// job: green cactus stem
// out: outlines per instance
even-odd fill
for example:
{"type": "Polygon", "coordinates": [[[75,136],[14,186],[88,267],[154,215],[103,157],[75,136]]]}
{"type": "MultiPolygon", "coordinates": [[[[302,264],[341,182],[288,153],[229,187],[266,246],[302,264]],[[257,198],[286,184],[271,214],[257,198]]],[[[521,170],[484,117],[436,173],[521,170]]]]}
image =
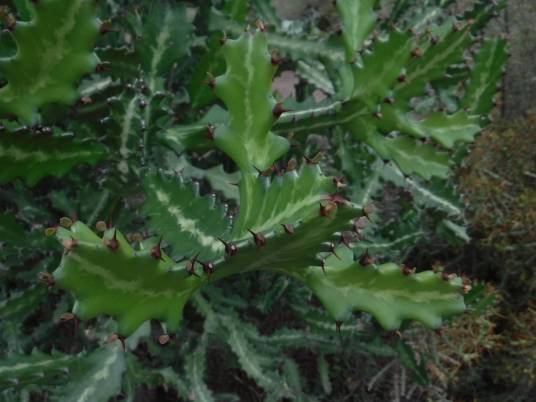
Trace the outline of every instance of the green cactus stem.
{"type": "MultiPolygon", "coordinates": [[[[182,181],[167,180],[163,174],[149,174],[145,182],[147,197],[146,211],[154,231],[165,238],[147,240],[133,248],[116,228],[108,229],[102,239],[79,221],[68,230],[61,227],[56,234],[64,247],[64,257],[54,276],[57,286],[72,292],[77,300],[73,313],[84,320],[103,314],[116,317],[122,334],[132,334],[144,321],[155,318],[165,321],[169,330],[177,330],[184,306],[196,291],[206,283],[253,271],[270,271],[283,274],[305,282],[327,307],[336,320],[346,319],[356,308],[369,312],[387,329],[397,328],[406,319],[415,319],[431,327],[439,326],[443,317],[464,309],[459,280],[442,279],[439,273],[421,273],[409,278],[405,270],[391,264],[377,268],[368,253],[361,257],[358,264],[353,263],[353,254],[338,247],[340,243],[348,247],[355,239],[355,220],[368,214],[364,209],[345,200],[337,191],[337,181],[324,176],[315,162],[310,160],[296,172],[292,164],[282,167],[273,164],[289,149],[288,141],[272,132],[273,125],[284,111],[271,95],[271,83],[275,70],[264,33],[248,31],[236,40],[228,40],[222,49],[227,65],[227,73],[211,82],[217,96],[221,97],[228,110],[228,122],[216,126],[212,132],[216,145],[232,158],[241,171],[240,192],[240,212],[231,232],[224,208],[218,206],[213,198],[204,198],[182,181]],[[162,249],[168,240],[174,254],[187,259],[180,263],[174,262],[162,249]]],[[[377,134],[368,141],[382,149],[403,166],[411,165],[413,152],[407,138],[390,140],[377,134]]],[[[378,84],[369,94],[382,97],[384,89],[378,84]]],[[[348,124],[359,120],[354,116],[348,116],[348,124]]]]}
{"type": "Polygon", "coordinates": [[[14,56],[0,60],[0,70],[8,83],[0,91],[0,115],[14,115],[28,122],[34,122],[37,118],[37,109],[45,104],[55,102],[70,104],[77,99],[78,93],[74,86],[82,76],[95,70],[99,60],[93,52],[94,43],[99,33],[100,24],[95,15],[95,6],[91,0],[41,0],[37,2],[29,2],[34,17],[28,22],[17,22],[12,34],[18,49],[14,56]]]}
{"type": "Polygon", "coordinates": [[[0,136],[0,164],[2,168],[0,172],[0,183],[8,182],[18,178],[23,178],[29,186],[33,186],[45,177],[50,176],[61,177],[73,169],[76,165],[87,164],[94,165],[106,156],[106,149],[99,144],[81,141],[66,137],[49,137],[45,135],[37,135],[30,133],[5,133],[0,136]]]}

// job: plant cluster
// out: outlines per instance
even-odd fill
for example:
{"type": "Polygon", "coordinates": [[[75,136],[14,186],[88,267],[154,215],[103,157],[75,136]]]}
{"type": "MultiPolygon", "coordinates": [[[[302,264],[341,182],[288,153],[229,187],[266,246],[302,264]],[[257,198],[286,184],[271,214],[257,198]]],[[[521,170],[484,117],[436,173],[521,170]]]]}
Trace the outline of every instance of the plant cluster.
{"type": "Polygon", "coordinates": [[[479,299],[483,288],[471,289],[468,279],[437,266],[427,270],[402,264],[412,246],[432,233],[453,242],[466,242],[463,206],[450,179],[451,170],[489,120],[507,52],[504,39],[482,39],[478,34],[505,4],[479,1],[461,16],[445,13],[454,0],[398,0],[392,7],[375,0],[338,0],[326,15],[313,15],[298,24],[279,20],[269,1],[133,2],[110,0],[97,5],[88,0],[18,0],[2,11],[9,35],[2,35],[0,107],[0,178],[3,204],[0,219],[2,262],[0,347],[7,357],[0,362],[1,397],[6,400],[86,400],[133,399],[146,388],[175,393],[185,400],[330,400],[352,396],[357,400],[391,394],[396,398],[425,398],[433,393],[427,367],[430,352],[413,348],[403,335],[414,320],[434,329],[466,308],[464,298],[479,299]],[[284,99],[273,92],[274,77],[282,70],[296,71],[300,78],[294,97],[284,99]],[[348,362],[377,355],[358,375],[348,362]],[[392,367],[396,373],[395,385],[386,390],[380,379],[392,367]]]}

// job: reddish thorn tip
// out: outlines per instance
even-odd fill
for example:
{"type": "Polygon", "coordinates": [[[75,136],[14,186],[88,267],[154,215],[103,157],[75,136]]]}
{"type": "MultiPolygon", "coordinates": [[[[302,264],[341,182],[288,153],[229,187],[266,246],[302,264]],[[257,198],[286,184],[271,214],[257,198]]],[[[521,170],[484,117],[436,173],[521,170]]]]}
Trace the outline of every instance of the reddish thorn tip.
{"type": "Polygon", "coordinates": [[[249,229],[248,230],[253,237],[253,239],[256,245],[257,249],[258,250],[266,245],[266,237],[260,233],[256,233],[249,229]]]}
{"type": "Polygon", "coordinates": [[[374,260],[369,254],[368,249],[367,249],[360,258],[359,261],[360,265],[364,267],[367,267],[373,264],[374,264],[374,260]]]}
{"type": "Polygon", "coordinates": [[[282,224],[282,225],[284,229],[287,234],[292,235],[295,233],[295,229],[293,225],[291,224],[282,224]]]}
{"type": "Polygon", "coordinates": [[[203,268],[203,271],[209,276],[211,276],[215,271],[215,267],[213,263],[211,262],[202,262],[201,264],[203,268]]]}
{"type": "Polygon", "coordinates": [[[113,238],[105,241],[106,246],[112,251],[114,252],[118,250],[120,246],[120,245],[117,239],[117,231],[115,228],[113,238]]]}
{"type": "Polygon", "coordinates": [[[282,103],[281,102],[277,102],[272,111],[273,114],[276,119],[280,118],[283,113],[288,112],[288,110],[284,108],[282,103]]]}
{"type": "Polygon", "coordinates": [[[161,236],[157,244],[151,249],[151,253],[150,254],[155,260],[162,261],[163,259],[162,250],[161,248],[162,236],[161,236]]]}
{"type": "Polygon", "coordinates": [[[225,248],[225,252],[228,256],[232,257],[236,255],[238,251],[238,250],[237,246],[233,243],[231,242],[227,242],[220,238],[217,239],[224,244],[225,248]]]}

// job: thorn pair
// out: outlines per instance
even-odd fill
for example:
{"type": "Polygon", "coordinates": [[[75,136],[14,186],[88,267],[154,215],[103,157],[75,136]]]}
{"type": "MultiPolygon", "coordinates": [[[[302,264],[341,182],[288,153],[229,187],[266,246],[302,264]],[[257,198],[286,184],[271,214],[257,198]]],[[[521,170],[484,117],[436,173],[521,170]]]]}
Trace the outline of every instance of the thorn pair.
{"type": "Polygon", "coordinates": [[[204,272],[210,277],[215,271],[215,267],[213,263],[211,262],[203,262],[198,260],[200,253],[198,252],[193,258],[186,263],[186,270],[189,275],[192,276],[200,277],[195,271],[195,264],[198,263],[202,266],[204,272]]]}

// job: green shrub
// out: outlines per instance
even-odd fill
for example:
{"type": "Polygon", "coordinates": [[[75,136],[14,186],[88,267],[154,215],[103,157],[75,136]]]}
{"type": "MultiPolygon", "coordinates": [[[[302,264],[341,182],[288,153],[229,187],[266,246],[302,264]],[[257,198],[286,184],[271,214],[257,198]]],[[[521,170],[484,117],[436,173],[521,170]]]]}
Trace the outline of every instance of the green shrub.
{"type": "Polygon", "coordinates": [[[397,397],[430,394],[426,354],[417,352],[395,331],[413,328],[410,319],[436,329],[447,318],[465,310],[464,295],[471,287],[454,272],[406,267],[402,262],[415,243],[434,233],[453,241],[465,241],[464,212],[449,175],[457,157],[487,123],[507,52],[504,39],[477,40],[475,36],[505,4],[481,1],[458,18],[444,12],[453,0],[397,1],[392,9],[380,2],[339,0],[325,15],[294,23],[281,22],[267,0],[201,1],[196,7],[186,2],[107,2],[96,5],[88,0],[20,0],[11,11],[3,9],[12,36],[2,39],[0,110],[4,131],[0,137],[0,182],[5,183],[0,228],[2,235],[2,304],[0,382],[5,400],[83,400],[134,399],[146,389],[171,389],[184,400],[335,400],[354,395],[354,400],[370,400],[369,392],[397,397]],[[293,99],[274,99],[272,82],[279,69],[296,70],[302,79],[293,99]],[[402,389],[375,386],[391,366],[404,378],[402,389]],[[359,380],[341,380],[353,359],[362,359],[364,376],[359,380]],[[312,94],[321,89],[325,99],[318,104],[312,94]],[[468,50],[476,51],[473,60],[466,59],[468,50]]]}

